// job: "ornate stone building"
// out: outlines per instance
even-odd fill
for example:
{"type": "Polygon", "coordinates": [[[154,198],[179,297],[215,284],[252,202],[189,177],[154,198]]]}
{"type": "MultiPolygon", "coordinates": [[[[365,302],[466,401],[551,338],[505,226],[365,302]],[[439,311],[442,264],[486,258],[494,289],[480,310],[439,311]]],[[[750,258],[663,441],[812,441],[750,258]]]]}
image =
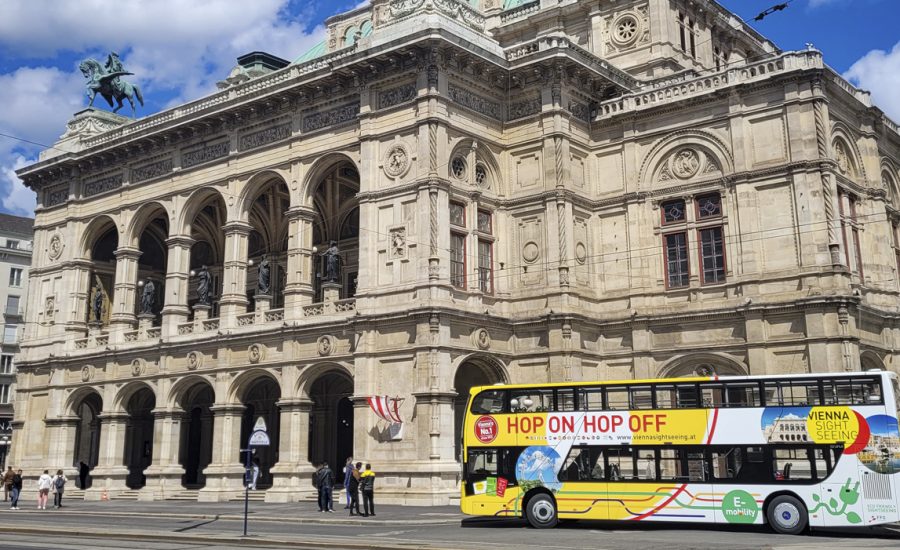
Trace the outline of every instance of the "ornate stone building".
{"type": "Polygon", "coordinates": [[[37,194],[35,249],[16,397],[14,463],[30,470],[87,464],[92,470],[89,497],[103,490],[156,500],[183,493],[209,500],[232,498],[241,488],[240,449],[257,417],[266,418],[273,446],[259,452],[267,500],[285,500],[308,489],[312,463],[360,456],[379,471],[381,500],[421,503],[449,503],[457,492],[461,407],[472,384],[677,376],[693,373],[789,373],[898,368],[898,260],[900,132],[869,99],[826,66],[819,51],[783,52],[711,0],[530,1],[373,0],[372,5],[327,20],[327,41],[292,63],[261,53],[249,54],[211,96],[133,121],[94,110],[76,114],[58,145],[18,174],[37,194]],[[403,430],[392,429],[368,409],[365,397],[399,396],[403,430]],[[332,240],[340,251],[341,266],[327,264],[332,240]]]}

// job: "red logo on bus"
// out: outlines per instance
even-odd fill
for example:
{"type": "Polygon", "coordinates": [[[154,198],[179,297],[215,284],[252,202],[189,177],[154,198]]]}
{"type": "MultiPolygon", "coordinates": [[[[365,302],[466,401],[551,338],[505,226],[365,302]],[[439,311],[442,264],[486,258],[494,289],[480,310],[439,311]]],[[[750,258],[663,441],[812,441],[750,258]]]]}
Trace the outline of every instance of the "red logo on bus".
{"type": "Polygon", "coordinates": [[[485,444],[490,443],[496,439],[498,432],[498,425],[495,419],[490,416],[482,416],[475,422],[475,435],[480,442],[485,444]]]}

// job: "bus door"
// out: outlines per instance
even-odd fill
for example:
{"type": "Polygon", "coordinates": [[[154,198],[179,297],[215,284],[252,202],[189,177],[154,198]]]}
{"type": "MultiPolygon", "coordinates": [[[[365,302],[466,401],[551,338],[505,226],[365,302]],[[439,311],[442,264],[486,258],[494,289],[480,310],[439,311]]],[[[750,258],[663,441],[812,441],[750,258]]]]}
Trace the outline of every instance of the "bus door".
{"type": "Polygon", "coordinates": [[[593,447],[586,445],[575,445],[570,448],[557,477],[562,485],[556,496],[558,511],[564,518],[603,520],[609,519],[608,474],[604,459],[604,449],[600,447],[593,447]]]}

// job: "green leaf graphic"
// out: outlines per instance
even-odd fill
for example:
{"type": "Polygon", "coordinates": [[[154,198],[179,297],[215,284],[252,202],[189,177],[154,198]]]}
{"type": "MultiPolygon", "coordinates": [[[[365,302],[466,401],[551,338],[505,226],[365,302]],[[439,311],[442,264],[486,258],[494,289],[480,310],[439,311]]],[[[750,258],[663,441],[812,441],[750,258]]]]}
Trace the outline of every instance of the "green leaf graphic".
{"type": "Polygon", "coordinates": [[[831,498],[829,501],[829,507],[833,510],[837,510],[838,504],[836,499],[835,498],[831,498]]]}
{"type": "Polygon", "coordinates": [[[861,523],[862,520],[858,514],[852,511],[851,511],[846,514],[847,519],[850,523],[854,524],[861,523]]]}

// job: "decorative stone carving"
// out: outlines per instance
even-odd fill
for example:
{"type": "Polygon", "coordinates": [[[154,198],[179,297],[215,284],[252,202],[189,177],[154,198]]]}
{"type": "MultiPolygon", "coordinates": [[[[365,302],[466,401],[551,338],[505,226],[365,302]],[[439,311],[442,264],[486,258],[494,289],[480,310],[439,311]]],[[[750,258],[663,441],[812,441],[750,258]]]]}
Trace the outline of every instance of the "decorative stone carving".
{"type": "Polygon", "coordinates": [[[403,144],[395,144],[389,148],[384,158],[383,167],[386,174],[390,177],[401,177],[407,173],[411,165],[409,152],[403,144]]]}
{"type": "Polygon", "coordinates": [[[239,149],[242,151],[252,149],[258,147],[284,139],[290,136],[291,132],[291,125],[288,123],[271,127],[241,136],[239,143],[239,149]]]}
{"type": "Polygon", "coordinates": [[[638,38],[640,31],[640,22],[634,14],[630,13],[626,13],[618,17],[613,23],[611,35],[612,40],[619,46],[627,46],[633,44],[638,38]]]}
{"type": "Polygon", "coordinates": [[[466,2],[459,0],[391,0],[389,7],[389,19],[397,19],[418,13],[423,4],[431,4],[443,13],[478,31],[484,31],[485,20],[483,16],[466,2]]]}
{"type": "Polygon", "coordinates": [[[205,146],[199,149],[184,152],[182,155],[182,168],[189,168],[199,164],[220,158],[228,155],[229,151],[229,145],[228,141],[223,141],[212,145],[205,146]]]}
{"type": "Polygon", "coordinates": [[[323,335],[318,338],[317,343],[317,351],[320,356],[328,356],[332,354],[334,350],[334,340],[332,336],[327,335],[323,335]]]}
{"type": "Polygon", "coordinates": [[[709,365],[700,365],[695,368],[694,372],[695,376],[702,377],[710,377],[714,375],[715,371],[713,367],[709,365]]]}
{"type": "Polygon", "coordinates": [[[682,179],[688,179],[696,175],[700,168],[700,157],[694,149],[686,148],[676,153],[672,161],[672,170],[676,176],[682,179]]]}
{"type": "Polygon", "coordinates": [[[539,257],[540,251],[538,244],[532,241],[525,243],[522,252],[522,256],[523,260],[527,263],[532,263],[536,261],[539,257]]]}
{"type": "Polygon", "coordinates": [[[92,380],[94,376],[94,367],[91,365],[84,365],[81,370],[81,378],[82,382],[88,382],[92,380]]]}
{"type": "Polygon", "coordinates": [[[416,97],[416,87],[414,83],[410,83],[398,87],[385,90],[379,93],[379,101],[378,103],[379,109],[385,109],[405,102],[410,101],[416,97]]]}
{"type": "Polygon", "coordinates": [[[186,358],[186,362],[188,370],[196,370],[200,368],[203,363],[204,357],[202,353],[198,351],[192,351],[187,354],[186,358]]]}
{"type": "Polygon", "coordinates": [[[140,182],[167,174],[172,171],[173,163],[171,157],[163,160],[142,166],[133,169],[131,175],[131,182],[136,183],[140,182]]]}
{"type": "Polygon", "coordinates": [[[265,359],[265,355],[266,349],[264,345],[258,344],[251,344],[248,348],[248,359],[250,363],[256,364],[265,359]]]}
{"type": "Polygon", "coordinates": [[[840,141],[835,141],[834,150],[838,168],[841,174],[849,176],[852,176],[852,165],[848,154],[844,144],[840,141]]]}
{"type": "Polygon", "coordinates": [[[510,104],[508,108],[508,120],[513,120],[540,113],[542,106],[542,102],[540,97],[537,97],[510,104]]]}
{"type": "Polygon", "coordinates": [[[485,350],[489,349],[491,346],[491,337],[488,331],[484,328],[478,328],[472,332],[471,336],[473,345],[480,349],[485,350]]]}
{"type": "Polygon", "coordinates": [[[57,260],[62,254],[64,247],[62,236],[58,233],[54,233],[51,237],[48,244],[47,253],[49,259],[53,261],[57,260]]]}
{"type": "Polygon", "coordinates": [[[131,361],[130,367],[132,376],[141,376],[145,372],[146,364],[144,360],[140,358],[136,358],[131,361]]]}
{"type": "Polygon", "coordinates": [[[328,111],[308,115],[303,118],[302,127],[302,132],[309,132],[319,130],[331,126],[339,124],[355,119],[359,113],[360,107],[359,102],[351,103],[328,111]]]}
{"type": "Polygon", "coordinates": [[[500,104],[489,100],[464,89],[450,85],[448,90],[451,100],[460,105],[483,115],[500,121],[502,117],[502,112],[500,104]]]}
{"type": "Polygon", "coordinates": [[[571,114],[576,118],[585,122],[590,122],[590,107],[586,105],[580,103],[574,102],[570,102],[568,109],[571,114]]]}
{"type": "Polygon", "coordinates": [[[121,187],[123,179],[122,173],[117,173],[89,181],[84,184],[83,191],[83,196],[88,197],[113,190],[121,187]]]}
{"type": "Polygon", "coordinates": [[[575,259],[578,264],[583,265],[585,264],[587,256],[587,250],[585,244],[581,242],[577,242],[575,248],[575,259]]]}
{"type": "Polygon", "coordinates": [[[44,194],[43,207],[50,207],[65,203],[68,199],[68,185],[64,185],[47,189],[44,194]]]}
{"type": "Polygon", "coordinates": [[[405,257],[406,251],[406,229],[403,227],[396,227],[398,228],[391,229],[389,237],[390,241],[390,256],[393,258],[405,257]]]}
{"type": "Polygon", "coordinates": [[[45,322],[52,323],[54,319],[55,315],[56,305],[55,300],[55,296],[46,296],[44,307],[45,322]]]}

